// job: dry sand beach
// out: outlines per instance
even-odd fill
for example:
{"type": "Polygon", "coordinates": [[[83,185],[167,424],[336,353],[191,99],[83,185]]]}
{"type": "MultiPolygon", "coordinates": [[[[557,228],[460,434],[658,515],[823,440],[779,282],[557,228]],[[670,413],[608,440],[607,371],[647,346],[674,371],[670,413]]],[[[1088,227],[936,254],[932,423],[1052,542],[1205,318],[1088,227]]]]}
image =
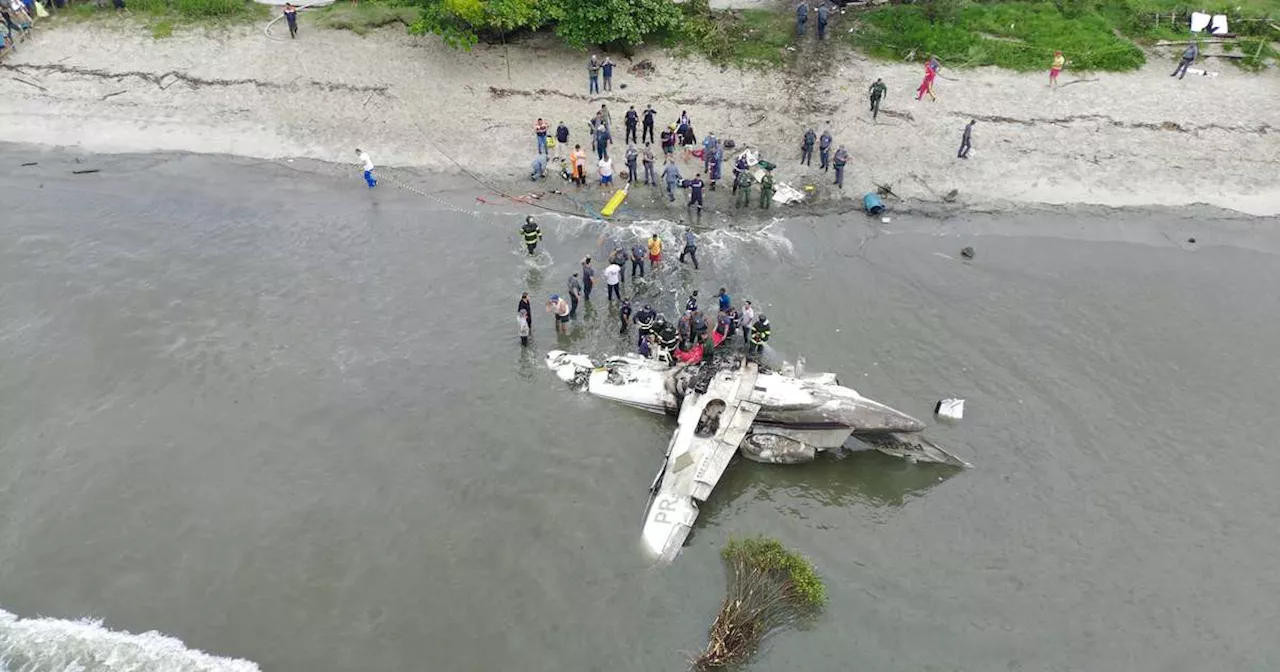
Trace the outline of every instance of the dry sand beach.
{"type": "Polygon", "coordinates": [[[572,141],[585,141],[585,121],[605,102],[618,126],[628,105],[655,105],[662,124],[688,109],[699,137],[710,131],[756,149],[781,165],[780,180],[818,186],[815,201],[831,200],[830,177],[798,166],[798,145],[804,126],[830,123],[835,138],[853,154],[843,196],[858,196],[881,183],[907,199],[934,200],[956,189],[960,206],[979,207],[1015,203],[1086,203],[1119,206],[1206,203],[1257,215],[1280,214],[1280,104],[1280,78],[1273,72],[1255,76],[1211,61],[1219,76],[1170,79],[1171,64],[1158,61],[1133,74],[1064,72],[1062,89],[1050,92],[1044,74],[1020,74],[992,69],[943,71],[936,102],[914,101],[920,66],[874,62],[829,44],[817,48],[811,40],[792,74],[742,72],[646,49],[633,57],[656,65],[653,77],[634,76],[622,57],[611,95],[587,96],[585,56],[536,37],[506,47],[480,45],[469,54],[444,47],[436,37],[408,37],[400,26],[365,35],[315,29],[305,22],[298,40],[271,39],[258,24],[216,32],[192,31],[155,41],[134,23],[50,25],[36,32],[0,73],[6,92],[0,106],[7,141],[74,146],[97,152],[176,150],[267,158],[302,157],[349,163],[356,145],[369,150],[378,163],[457,172],[452,159],[485,176],[523,190],[535,149],[531,128],[536,117],[569,123],[572,141]],[[866,106],[866,88],[878,76],[891,86],[879,123],[873,124],[866,106]],[[967,120],[976,118],[973,159],[959,162],[954,153],[967,120]]]}

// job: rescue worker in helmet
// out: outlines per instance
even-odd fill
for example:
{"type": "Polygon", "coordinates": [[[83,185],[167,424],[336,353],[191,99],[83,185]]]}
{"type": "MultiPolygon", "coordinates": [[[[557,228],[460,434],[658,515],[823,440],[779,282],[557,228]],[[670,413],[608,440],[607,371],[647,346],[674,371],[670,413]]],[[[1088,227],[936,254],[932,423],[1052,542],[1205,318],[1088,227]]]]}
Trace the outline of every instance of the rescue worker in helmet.
{"type": "Polygon", "coordinates": [[[655,320],[654,325],[654,332],[656,339],[657,345],[663,349],[668,359],[673,364],[675,360],[670,355],[675,350],[678,343],[678,335],[675,327],[666,321],[664,316],[659,314],[655,320]]]}
{"type": "Polygon", "coordinates": [[[634,314],[634,321],[637,327],[640,339],[649,336],[651,342],[654,332],[654,326],[656,318],[656,314],[649,304],[645,304],[642,308],[634,314]]]}
{"type": "Polygon", "coordinates": [[[687,300],[685,307],[685,311],[692,311],[697,310],[697,304],[699,293],[699,291],[695,289],[687,300]]]}
{"type": "Polygon", "coordinates": [[[543,234],[538,225],[531,216],[527,216],[524,224],[521,228],[522,238],[530,256],[535,255],[537,244],[541,239],[543,234]]]}
{"type": "Polygon", "coordinates": [[[766,316],[761,314],[754,323],[751,333],[751,344],[749,348],[749,353],[757,355],[761,354],[764,346],[768,341],[770,337],[770,325],[766,316]]]}

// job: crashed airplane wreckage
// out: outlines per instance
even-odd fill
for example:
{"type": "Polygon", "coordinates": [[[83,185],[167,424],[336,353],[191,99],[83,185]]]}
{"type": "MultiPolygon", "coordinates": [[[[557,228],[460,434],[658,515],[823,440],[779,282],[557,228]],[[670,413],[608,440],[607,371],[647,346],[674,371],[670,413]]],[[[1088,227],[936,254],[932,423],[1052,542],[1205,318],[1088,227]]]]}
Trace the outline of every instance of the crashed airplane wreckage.
{"type": "Polygon", "coordinates": [[[672,561],[690,532],[698,514],[697,501],[706,501],[736,451],[753,461],[775,464],[793,464],[814,460],[818,452],[839,450],[851,436],[888,455],[964,468],[972,465],[917,435],[926,427],[921,421],[840,385],[834,373],[807,373],[790,366],[774,372],[735,354],[709,363],[676,366],[637,355],[611,357],[598,365],[585,355],[556,351],[547,354],[546,365],[567,383],[585,388],[589,394],[647,411],[675,416],[679,419],[663,463],[653,481],[643,533],[645,547],[663,562],[672,561]]]}

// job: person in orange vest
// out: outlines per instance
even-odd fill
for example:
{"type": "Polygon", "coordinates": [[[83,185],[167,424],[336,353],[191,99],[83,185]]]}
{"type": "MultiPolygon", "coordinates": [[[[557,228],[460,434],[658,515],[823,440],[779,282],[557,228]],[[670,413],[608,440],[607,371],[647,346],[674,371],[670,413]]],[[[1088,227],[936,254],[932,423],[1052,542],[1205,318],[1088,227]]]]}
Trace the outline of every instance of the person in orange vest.
{"type": "Polygon", "coordinates": [[[585,176],[585,154],[580,145],[575,145],[574,150],[570,153],[571,177],[573,182],[579,186],[584,186],[586,181],[585,176]]]}

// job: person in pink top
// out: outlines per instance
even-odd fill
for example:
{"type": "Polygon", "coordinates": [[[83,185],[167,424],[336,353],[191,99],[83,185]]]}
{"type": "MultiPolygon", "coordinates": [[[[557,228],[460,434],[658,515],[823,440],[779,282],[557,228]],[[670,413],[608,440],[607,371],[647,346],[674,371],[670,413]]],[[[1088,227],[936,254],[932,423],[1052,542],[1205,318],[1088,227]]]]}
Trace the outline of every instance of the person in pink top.
{"type": "Polygon", "coordinates": [[[936,98],[933,92],[933,85],[938,69],[940,66],[936,58],[931,54],[925,65],[925,74],[921,84],[917,90],[917,100],[921,100],[926,93],[930,96],[931,100],[936,101],[936,98]]]}

